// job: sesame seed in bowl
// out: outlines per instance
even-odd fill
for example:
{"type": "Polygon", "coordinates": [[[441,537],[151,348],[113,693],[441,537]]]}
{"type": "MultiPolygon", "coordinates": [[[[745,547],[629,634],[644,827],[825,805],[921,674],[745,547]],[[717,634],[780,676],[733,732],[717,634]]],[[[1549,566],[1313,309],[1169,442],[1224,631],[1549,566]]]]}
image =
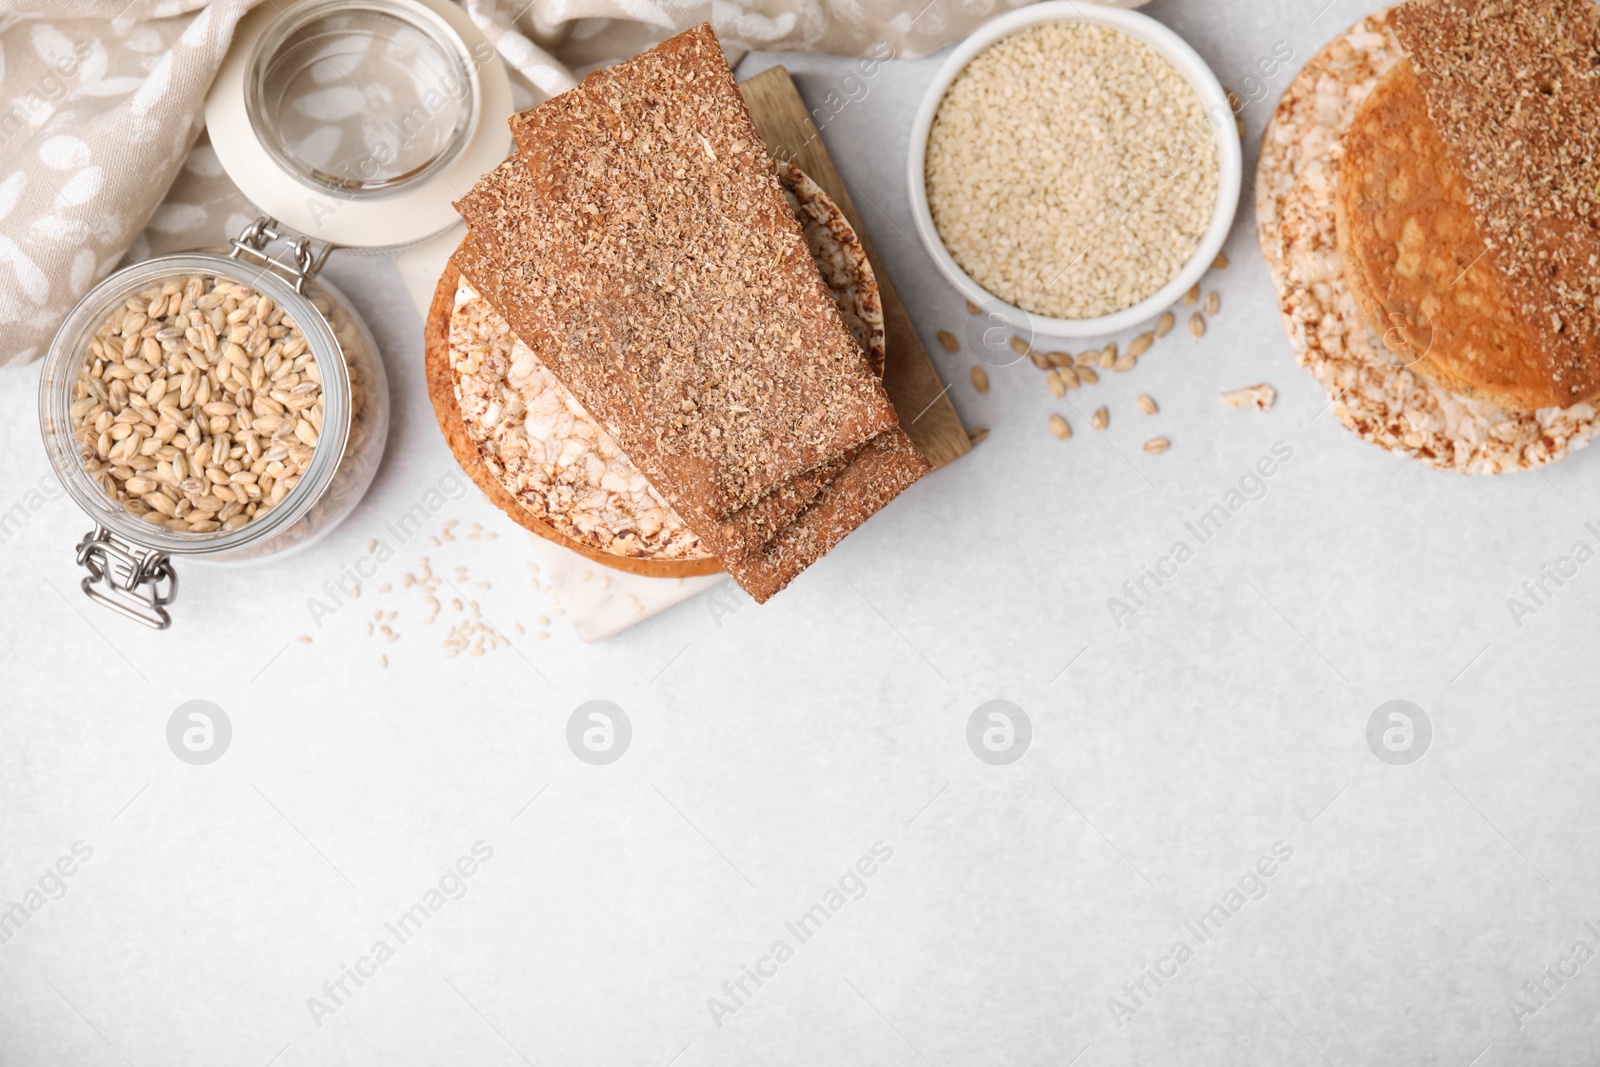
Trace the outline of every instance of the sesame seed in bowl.
{"type": "Polygon", "coordinates": [[[1220,250],[1235,213],[1242,177],[1240,145],[1226,93],[1198,55],[1172,31],[1144,15],[1065,0],[1050,0],[992,20],[955,49],[931,84],[913,129],[907,176],[919,235],[942,274],[972,303],[1016,313],[1006,317],[1046,336],[1083,337],[1111,334],[1152,318],[1198,280],[1220,250]]]}

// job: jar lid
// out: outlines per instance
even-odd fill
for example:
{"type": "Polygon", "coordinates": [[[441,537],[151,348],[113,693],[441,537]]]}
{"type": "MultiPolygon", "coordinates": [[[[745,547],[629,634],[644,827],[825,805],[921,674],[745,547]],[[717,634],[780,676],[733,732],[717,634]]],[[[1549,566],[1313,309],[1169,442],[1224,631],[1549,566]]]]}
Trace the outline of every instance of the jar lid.
{"type": "Polygon", "coordinates": [[[205,103],[210,140],[226,173],[255,206],[297,232],[344,248],[388,250],[421,241],[459,221],[451,203],[503,160],[510,147],[511,90],[507,73],[493,46],[460,8],[445,0],[297,0],[293,3],[260,5],[241,20],[205,103]]]}

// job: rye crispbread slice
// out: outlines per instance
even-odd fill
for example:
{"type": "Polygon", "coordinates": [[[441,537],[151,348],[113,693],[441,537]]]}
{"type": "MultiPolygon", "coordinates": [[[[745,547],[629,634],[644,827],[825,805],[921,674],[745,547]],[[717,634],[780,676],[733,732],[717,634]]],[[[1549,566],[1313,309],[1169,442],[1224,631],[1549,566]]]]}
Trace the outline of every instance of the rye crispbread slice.
{"type": "Polygon", "coordinates": [[[1600,394],[1600,12],[1592,0],[1409,0],[1394,11],[1394,31],[1409,57],[1435,128],[1465,182],[1476,219],[1519,316],[1532,333],[1541,368],[1560,403],[1571,404],[1600,394]]]}
{"type": "Polygon", "coordinates": [[[724,516],[712,515],[700,499],[682,496],[681,483],[672,482],[650,424],[625,416],[621,422],[603,416],[563,374],[558,360],[549,357],[548,335],[541,333],[535,309],[519,299],[518,290],[505,284],[504,273],[484,251],[471,231],[454,256],[462,274],[512,326],[513,331],[557,377],[622,448],[701,541],[721,560],[738,559],[756,552],[809,506],[826,484],[841,473],[860,446],[786,481],[753,503],[724,516]]]}
{"type": "Polygon", "coordinates": [[[472,228],[460,267],[591,413],[600,420],[697,534],[724,560],[753,553],[801,511],[865,441],[897,425],[893,410],[823,285],[713,33],[701,26],[619,66],[590,75],[580,87],[512,120],[520,154],[484,178],[457,206],[472,228]]]}

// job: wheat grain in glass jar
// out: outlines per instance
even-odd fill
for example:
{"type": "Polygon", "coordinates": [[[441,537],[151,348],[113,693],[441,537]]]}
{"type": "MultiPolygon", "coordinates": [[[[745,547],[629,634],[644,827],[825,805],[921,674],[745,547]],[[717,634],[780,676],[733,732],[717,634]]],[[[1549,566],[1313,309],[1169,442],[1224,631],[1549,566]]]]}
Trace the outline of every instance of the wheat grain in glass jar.
{"type": "Polygon", "coordinates": [[[951,83],[936,111],[927,141],[924,176],[929,210],[941,240],[959,267],[988,292],[1030,313],[1068,320],[1093,319],[1130,308],[1158,292],[1192,260],[1214,219],[1221,170],[1214,125],[1196,91],[1171,61],[1128,32],[1085,20],[1038,24],[1005,37],[979,52],[951,83]]]}
{"type": "Polygon", "coordinates": [[[41,429],[54,473],[96,526],[78,546],[78,562],[90,572],[82,587],[93,599],[148,625],[165,629],[176,584],[175,556],[234,563],[274,556],[312,543],[341,522],[364,494],[380,461],[387,431],[388,393],[375,341],[344,296],[316,274],[321,265],[308,240],[280,233],[264,218],[249,226],[227,252],[192,252],[158,257],[111,275],[82,298],[59,330],[44,363],[39,396],[41,429]],[[285,251],[270,247],[282,237],[285,251]]]}

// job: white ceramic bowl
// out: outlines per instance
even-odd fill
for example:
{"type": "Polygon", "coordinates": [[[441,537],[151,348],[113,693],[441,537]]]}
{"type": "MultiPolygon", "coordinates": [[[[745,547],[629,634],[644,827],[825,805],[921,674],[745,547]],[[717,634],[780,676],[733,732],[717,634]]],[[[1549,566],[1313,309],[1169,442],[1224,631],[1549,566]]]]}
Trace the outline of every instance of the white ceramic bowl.
{"type": "Polygon", "coordinates": [[[914,221],[920,238],[938,269],[966,299],[1008,321],[1014,332],[1068,338],[1098,337],[1116,333],[1147,321],[1174,303],[1201,278],[1222,248],[1235,216],[1242,184],[1242,152],[1233,110],[1219,81],[1199,55],[1178,35],[1156,20],[1136,12],[1072,0],[1046,0],[996,18],[978,28],[950,54],[929,87],[916,116],[911,135],[907,171],[914,221]],[[1056,319],[1032,313],[1003,301],[974,281],[952,258],[939,235],[929,208],[925,181],[926,145],[934,117],[950,85],[977,54],[1003,38],[1035,25],[1081,20],[1118,29],[1142,41],[1173,64],[1195,90],[1215,131],[1220,166],[1217,197],[1213,218],[1192,259],[1163,288],[1145,300],[1125,310],[1089,319],[1056,319]]]}

